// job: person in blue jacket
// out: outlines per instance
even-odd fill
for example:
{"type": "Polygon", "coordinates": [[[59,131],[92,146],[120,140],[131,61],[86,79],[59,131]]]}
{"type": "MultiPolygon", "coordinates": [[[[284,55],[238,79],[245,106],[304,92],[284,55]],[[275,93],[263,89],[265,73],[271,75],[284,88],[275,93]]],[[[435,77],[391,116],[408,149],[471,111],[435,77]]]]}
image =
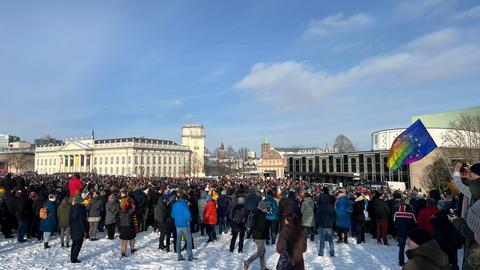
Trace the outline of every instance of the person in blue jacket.
{"type": "Polygon", "coordinates": [[[179,261],[183,261],[184,259],[181,252],[182,251],[181,244],[182,238],[182,234],[185,234],[185,238],[187,242],[187,248],[188,260],[190,261],[194,260],[193,256],[192,247],[192,240],[190,228],[191,216],[188,205],[181,190],[177,191],[177,202],[174,203],[172,207],[171,216],[174,220],[177,232],[176,247],[179,261]]]}
{"type": "Polygon", "coordinates": [[[275,245],[276,238],[278,231],[278,227],[279,207],[277,202],[273,197],[273,193],[270,189],[266,194],[264,201],[266,202],[267,208],[267,214],[266,216],[267,224],[269,232],[269,240],[267,237],[266,244],[267,245],[275,245]]]}
{"type": "Polygon", "coordinates": [[[83,201],[80,195],[75,195],[73,198],[73,204],[70,210],[69,216],[70,224],[70,231],[72,242],[70,259],[71,263],[80,263],[78,256],[82,246],[85,233],[85,222],[87,218],[86,209],[87,208],[83,205],[83,201]]]}
{"type": "Polygon", "coordinates": [[[40,222],[39,230],[43,232],[43,236],[44,248],[46,249],[50,248],[49,243],[52,233],[56,230],[57,224],[56,215],[57,211],[56,202],[56,198],[54,194],[50,194],[48,197],[48,201],[44,202],[43,208],[46,208],[47,212],[48,215],[46,219],[42,219],[40,222]]]}
{"type": "Polygon", "coordinates": [[[351,224],[350,219],[350,215],[353,211],[352,201],[348,199],[348,198],[343,190],[340,190],[338,194],[338,199],[336,203],[336,224],[338,236],[339,236],[338,243],[342,243],[348,244],[348,232],[350,228],[351,224]]]}

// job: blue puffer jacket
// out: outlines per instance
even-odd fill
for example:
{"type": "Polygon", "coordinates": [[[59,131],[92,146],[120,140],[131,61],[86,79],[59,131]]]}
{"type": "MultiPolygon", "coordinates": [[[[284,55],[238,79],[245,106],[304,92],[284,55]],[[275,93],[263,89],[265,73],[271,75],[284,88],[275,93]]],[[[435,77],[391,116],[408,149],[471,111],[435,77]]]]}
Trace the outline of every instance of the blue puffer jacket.
{"type": "MultiPolygon", "coordinates": [[[[272,209],[271,213],[268,213],[266,217],[266,219],[271,221],[278,220],[279,212],[279,207],[276,201],[272,196],[267,194],[264,200],[267,204],[267,207],[271,202],[272,208],[272,209]]],[[[268,207],[267,208],[268,210],[268,207]]]]}
{"type": "Polygon", "coordinates": [[[56,207],[55,203],[49,200],[44,203],[43,207],[47,209],[48,215],[47,219],[43,219],[40,221],[39,230],[43,232],[54,232],[56,228],[57,223],[56,218],[56,207]]]}
{"type": "Polygon", "coordinates": [[[175,221],[175,226],[178,228],[185,228],[190,226],[191,216],[188,205],[184,199],[181,199],[172,205],[171,216],[175,221]]]}
{"type": "Polygon", "coordinates": [[[353,212],[353,208],[352,203],[346,196],[341,196],[338,200],[336,204],[336,226],[349,229],[351,226],[350,218],[350,214],[353,212]]]}

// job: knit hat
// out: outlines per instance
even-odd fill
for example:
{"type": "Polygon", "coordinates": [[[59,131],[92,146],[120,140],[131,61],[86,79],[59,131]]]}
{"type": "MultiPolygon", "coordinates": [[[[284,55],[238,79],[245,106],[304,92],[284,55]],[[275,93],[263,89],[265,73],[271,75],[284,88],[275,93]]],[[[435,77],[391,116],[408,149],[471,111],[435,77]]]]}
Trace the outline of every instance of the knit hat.
{"type": "Polygon", "coordinates": [[[431,240],[432,240],[432,238],[427,230],[421,227],[416,227],[409,231],[408,235],[408,239],[409,238],[418,245],[420,246],[426,243],[431,240]]]}
{"type": "Polygon", "coordinates": [[[261,211],[266,213],[267,211],[267,205],[265,201],[260,201],[258,205],[258,209],[261,210],[261,211]]]}
{"type": "Polygon", "coordinates": [[[245,202],[244,198],[243,197],[239,197],[237,200],[237,204],[239,204],[243,205],[245,202]]]}
{"type": "Polygon", "coordinates": [[[448,201],[444,200],[439,200],[437,203],[437,207],[444,209],[448,209],[450,208],[449,205],[448,201]]]}
{"type": "Polygon", "coordinates": [[[467,216],[467,224],[474,234],[480,234],[480,200],[479,200],[471,206],[468,211],[467,216]]]}
{"type": "Polygon", "coordinates": [[[470,171],[478,175],[480,175],[480,163],[476,163],[476,164],[471,165],[469,169],[470,169],[470,171]]]}
{"type": "Polygon", "coordinates": [[[75,195],[73,198],[73,202],[76,204],[82,204],[83,202],[83,201],[80,195],[75,195]]]}

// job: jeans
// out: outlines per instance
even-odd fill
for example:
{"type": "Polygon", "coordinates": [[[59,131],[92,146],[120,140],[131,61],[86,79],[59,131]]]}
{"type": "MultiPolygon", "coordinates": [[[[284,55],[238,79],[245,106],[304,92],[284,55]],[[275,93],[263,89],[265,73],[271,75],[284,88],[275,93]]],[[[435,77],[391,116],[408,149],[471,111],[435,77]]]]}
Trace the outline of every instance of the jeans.
{"type": "Polygon", "coordinates": [[[260,258],[260,269],[264,269],[266,268],[265,259],[265,252],[266,254],[265,245],[265,240],[263,240],[255,239],[254,241],[257,247],[257,251],[244,262],[245,264],[249,265],[258,258],[260,258]]]}
{"type": "Polygon", "coordinates": [[[403,265],[405,262],[405,252],[406,238],[398,236],[399,252],[399,264],[403,265]]]}
{"type": "Polygon", "coordinates": [[[52,233],[53,232],[43,232],[43,243],[48,243],[51,237],[52,233]]]}
{"type": "Polygon", "coordinates": [[[232,252],[234,251],[236,239],[239,234],[239,241],[238,252],[243,252],[243,246],[245,233],[245,229],[241,229],[241,231],[239,232],[232,232],[232,236],[230,244],[230,252],[232,252]]]}
{"type": "Polygon", "coordinates": [[[192,238],[190,230],[190,227],[186,227],[182,228],[177,227],[177,234],[176,245],[178,257],[179,259],[183,258],[181,253],[182,247],[181,249],[182,238],[182,234],[185,234],[185,236],[187,243],[187,250],[188,258],[192,258],[193,257],[192,246],[192,238]]]}
{"type": "Polygon", "coordinates": [[[68,227],[61,227],[60,230],[60,237],[62,246],[64,245],[65,241],[64,241],[66,237],[66,242],[67,246],[69,245],[70,237],[70,228],[68,227]]]}
{"type": "Polygon", "coordinates": [[[333,256],[334,254],[334,249],[333,232],[332,228],[321,228],[320,226],[319,231],[319,240],[318,251],[318,255],[323,256],[324,251],[325,247],[325,241],[328,241],[329,243],[330,252],[330,256],[333,256]]]}
{"type": "Polygon", "coordinates": [[[78,260],[78,256],[81,249],[83,243],[83,239],[75,239],[77,240],[72,240],[71,253],[70,257],[70,261],[73,262],[78,260]]]}
{"type": "Polygon", "coordinates": [[[269,241],[267,241],[267,245],[269,242],[269,244],[274,245],[276,240],[277,232],[277,223],[279,223],[275,220],[267,220],[267,224],[269,232],[269,241]]]}
{"type": "Polygon", "coordinates": [[[25,235],[27,231],[29,226],[28,219],[24,218],[21,218],[19,222],[19,226],[18,231],[17,240],[23,240],[25,235]]]}
{"type": "Polygon", "coordinates": [[[225,217],[219,217],[218,220],[219,229],[218,231],[221,236],[222,232],[226,232],[228,228],[227,225],[227,218],[225,217]]]}

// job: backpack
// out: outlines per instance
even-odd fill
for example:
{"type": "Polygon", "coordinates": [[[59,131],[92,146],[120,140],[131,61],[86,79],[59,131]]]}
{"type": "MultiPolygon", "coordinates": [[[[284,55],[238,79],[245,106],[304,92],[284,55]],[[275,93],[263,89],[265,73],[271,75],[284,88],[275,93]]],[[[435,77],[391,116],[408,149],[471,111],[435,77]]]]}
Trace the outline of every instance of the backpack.
{"type": "Polygon", "coordinates": [[[255,216],[254,212],[250,212],[247,218],[246,227],[247,232],[251,232],[252,228],[253,229],[255,221],[255,216]]]}
{"type": "Polygon", "coordinates": [[[232,220],[235,224],[240,224],[245,222],[245,212],[243,208],[242,210],[243,206],[242,208],[238,208],[234,210],[234,212],[232,220]]]}
{"type": "Polygon", "coordinates": [[[287,241],[285,241],[285,246],[280,256],[279,257],[278,262],[276,268],[278,270],[289,270],[294,269],[295,265],[288,251],[287,241]]]}
{"type": "Polygon", "coordinates": [[[47,219],[48,217],[48,209],[44,207],[42,207],[39,212],[39,215],[40,219],[47,219]]]}

